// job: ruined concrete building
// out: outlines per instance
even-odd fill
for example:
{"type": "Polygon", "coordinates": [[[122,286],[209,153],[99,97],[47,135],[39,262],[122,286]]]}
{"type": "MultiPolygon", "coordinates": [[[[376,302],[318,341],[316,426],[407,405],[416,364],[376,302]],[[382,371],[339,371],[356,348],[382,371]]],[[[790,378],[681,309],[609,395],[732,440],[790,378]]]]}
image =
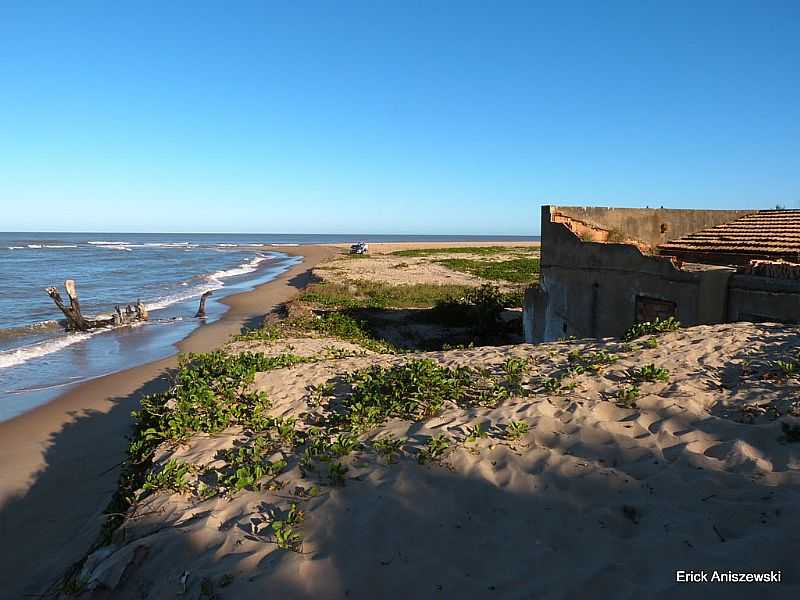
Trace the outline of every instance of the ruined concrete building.
{"type": "Polygon", "coordinates": [[[566,337],[596,337],[619,336],[634,323],[675,316],[685,326],[741,321],[800,323],[800,210],[738,211],[708,210],[637,209],[543,206],[541,216],[541,283],[526,292],[524,323],[527,342],[550,341],[566,337]]]}

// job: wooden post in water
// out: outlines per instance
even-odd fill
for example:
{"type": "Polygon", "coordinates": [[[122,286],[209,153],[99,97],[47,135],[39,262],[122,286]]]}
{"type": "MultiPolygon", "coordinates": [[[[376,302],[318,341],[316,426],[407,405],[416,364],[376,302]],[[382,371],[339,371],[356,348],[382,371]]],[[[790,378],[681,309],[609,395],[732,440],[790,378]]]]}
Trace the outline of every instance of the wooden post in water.
{"type": "Polygon", "coordinates": [[[200,302],[198,310],[195,316],[197,318],[206,318],[205,306],[206,302],[208,296],[212,295],[212,291],[210,290],[203,293],[200,299],[200,302]]]}

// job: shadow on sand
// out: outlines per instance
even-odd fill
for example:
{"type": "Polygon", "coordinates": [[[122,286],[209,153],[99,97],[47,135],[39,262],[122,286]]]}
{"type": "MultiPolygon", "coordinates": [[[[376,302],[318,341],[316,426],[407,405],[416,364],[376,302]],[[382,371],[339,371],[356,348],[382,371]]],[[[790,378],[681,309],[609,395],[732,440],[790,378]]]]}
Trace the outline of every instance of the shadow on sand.
{"type": "Polygon", "coordinates": [[[69,421],[48,439],[43,458],[44,467],[34,475],[34,483],[24,494],[8,499],[0,508],[0,598],[34,597],[52,590],[69,567],[84,556],[97,539],[105,519],[103,514],[116,490],[121,464],[125,457],[132,425],[131,411],[137,409],[140,397],[165,389],[169,384],[171,373],[167,369],[128,395],[111,398],[112,407],[109,411],[91,410],[69,411],[69,421]]]}

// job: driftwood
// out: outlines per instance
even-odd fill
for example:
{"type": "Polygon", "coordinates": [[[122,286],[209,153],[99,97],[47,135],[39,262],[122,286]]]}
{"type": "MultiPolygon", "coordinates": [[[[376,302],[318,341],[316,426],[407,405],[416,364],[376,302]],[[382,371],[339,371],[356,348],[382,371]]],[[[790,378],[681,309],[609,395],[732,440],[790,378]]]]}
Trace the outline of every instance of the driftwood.
{"type": "MultiPolygon", "coordinates": [[[[149,320],[149,314],[141,300],[137,300],[135,305],[128,304],[123,308],[118,304],[111,316],[99,315],[92,318],[87,318],[82,314],[74,280],[65,280],[65,287],[69,300],[69,305],[65,304],[57,288],[51,286],[45,290],[67,319],[66,327],[67,331],[86,331],[97,328],[126,325],[149,320]]],[[[207,298],[213,292],[207,291],[201,295],[199,307],[195,317],[200,318],[206,318],[205,306],[207,298]]]]}
{"type": "Polygon", "coordinates": [[[200,302],[198,310],[194,317],[199,318],[206,318],[205,306],[206,302],[208,296],[212,295],[212,291],[209,290],[203,293],[200,299],[200,302]]]}
{"type": "Polygon", "coordinates": [[[92,318],[87,318],[82,314],[74,280],[65,280],[65,287],[69,300],[69,306],[66,305],[56,287],[50,287],[46,290],[48,294],[67,319],[66,327],[68,331],[86,331],[97,328],[130,324],[148,320],[149,316],[147,310],[140,300],[133,306],[129,304],[123,309],[116,305],[114,315],[108,316],[99,316],[92,318]]]}

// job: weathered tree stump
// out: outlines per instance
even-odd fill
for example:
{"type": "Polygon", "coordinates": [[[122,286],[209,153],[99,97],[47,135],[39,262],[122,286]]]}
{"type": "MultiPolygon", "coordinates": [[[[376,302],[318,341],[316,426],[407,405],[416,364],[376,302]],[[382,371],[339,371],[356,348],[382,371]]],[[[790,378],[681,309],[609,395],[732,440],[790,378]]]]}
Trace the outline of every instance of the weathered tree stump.
{"type": "Polygon", "coordinates": [[[56,287],[50,287],[46,290],[48,294],[67,319],[67,330],[72,331],[85,331],[91,329],[93,325],[83,317],[73,280],[65,280],[65,288],[69,297],[70,305],[66,306],[61,297],[56,287]]]}
{"type": "Polygon", "coordinates": [[[65,287],[69,300],[69,306],[66,305],[55,287],[49,287],[46,291],[67,319],[66,330],[71,331],[87,331],[97,328],[130,324],[148,320],[149,316],[145,307],[139,299],[135,306],[127,305],[124,310],[116,305],[114,315],[106,317],[87,318],[82,314],[74,280],[65,280],[65,287]]]}
{"type": "MultiPolygon", "coordinates": [[[[149,313],[140,299],[134,305],[129,304],[124,306],[116,305],[111,316],[100,315],[93,318],[87,318],[82,314],[74,280],[65,280],[65,287],[69,300],[69,306],[65,303],[56,287],[50,287],[45,290],[66,318],[66,330],[71,331],[88,331],[92,329],[105,327],[126,325],[149,320],[149,313]]],[[[205,306],[207,298],[211,295],[213,291],[207,291],[201,295],[199,307],[195,318],[206,318],[205,306]]]]}

